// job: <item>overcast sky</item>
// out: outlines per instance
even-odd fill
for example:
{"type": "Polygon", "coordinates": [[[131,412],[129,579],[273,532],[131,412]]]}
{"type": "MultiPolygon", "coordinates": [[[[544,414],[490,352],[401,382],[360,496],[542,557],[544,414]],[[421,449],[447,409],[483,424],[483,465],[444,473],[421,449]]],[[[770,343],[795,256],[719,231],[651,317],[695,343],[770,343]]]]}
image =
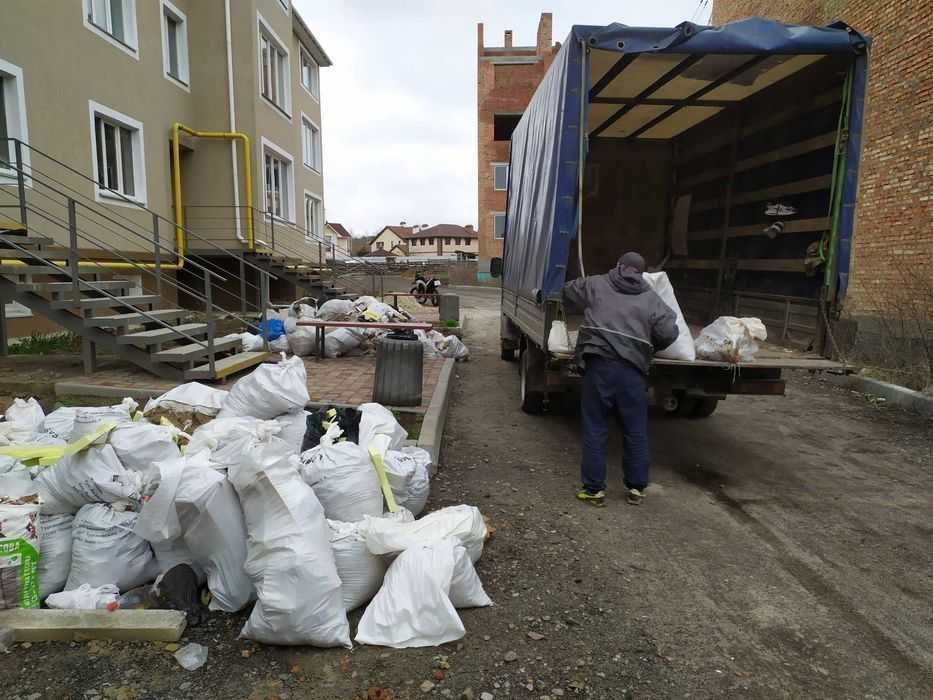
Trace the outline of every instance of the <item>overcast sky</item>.
{"type": "Polygon", "coordinates": [[[703,24],[708,19],[711,0],[665,0],[661,2],[626,0],[563,0],[546,4],[524,0],[292,0],[335,65],[321,70],[323,125],[325,207],[327,219],[347,225],[355,235],[363,235],[401,221],[424,224],[451,223],[477,225],[476,168],[476,22],[484,22],[486,45],[502,45],[503,30],[513,29],[515,45],[534,45],[540,12],[553,12],[553,39],[563,42],[573,24],[606,24],[614,21],[637,26],[672,26],[689,19],[703,24]]]}

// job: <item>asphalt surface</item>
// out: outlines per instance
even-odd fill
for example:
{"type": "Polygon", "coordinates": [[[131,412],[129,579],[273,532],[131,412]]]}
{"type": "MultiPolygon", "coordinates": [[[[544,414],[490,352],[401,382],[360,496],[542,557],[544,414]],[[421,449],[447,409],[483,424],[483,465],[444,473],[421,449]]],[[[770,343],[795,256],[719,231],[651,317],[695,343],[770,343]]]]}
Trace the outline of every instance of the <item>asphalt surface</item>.
{"type": "MultiPolygon", "coordinates": [[[[495,532],[476,568],[495,606],[461,612],[467,637],[442,648],[394,650],[356,645],[353,651],[263,647],[236,638],[246,616],[215,613],[207,625],[190,629],[184,638],[209,647],[209,662],[197,672],[182,671],[165,645],[148,643],[49,643],[15,646],[0,658],[4,698],[300,698],[390,700],[421,698],[548,698],[789,697],[930,698],[933,687],[933,423],[824,384],[807,375],[792,378],[784,398],[730,397],[711,418],[695,421],[652,415],[653,484],[643,505],[632,507],[622,499],[618,436],[613,436],[608,507],[599,510],[577,502],[579,439],[577,417],[565,415],[528,416],[520,412],[517,366],[499,360],[497,292],[461,287],[465,334],[472,360],[458,365],[440,472],[433,482],[428,510],[459,503],[479,505],[495,532]]],[[[353,630],[361,613],[350,616],[353,630]]]]}

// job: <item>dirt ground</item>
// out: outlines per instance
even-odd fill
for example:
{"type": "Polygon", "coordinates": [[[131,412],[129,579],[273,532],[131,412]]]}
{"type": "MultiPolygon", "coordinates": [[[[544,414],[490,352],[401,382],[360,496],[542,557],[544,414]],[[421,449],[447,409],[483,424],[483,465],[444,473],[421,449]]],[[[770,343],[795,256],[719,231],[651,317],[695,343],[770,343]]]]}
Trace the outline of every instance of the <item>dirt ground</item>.
{"type": "Polygon", "coordinates": [[[575,502],[579,452],[577,417],[556,415],[533,417],[519,413],[517,367],[499,360],[497,298],[493,290],[461,290],[471,362],[458,365],[440,473],[434,481],[429,509],[465,502],[479,506],[497,530],[477,568],[495,607],[461,612],[468,636],[443,648],[400,651],[358,646],[352,651],[261,647],[235,638],[246,615],[215,614],[206,626],[190,629],[184,638],[210,647],[208,664],[196,672],[183,671],[162,644],[85,642],[18,645],[0,657],[0,676],[6,698],[366,698],[370,687],[386,690],[372,698],[524,698],[811,697],[924,698],[933,696],[933,423],[802,376],[791,379],[786,398],[730,398],[706,421],[652,417],[653,485],[643,506],[628,506],[619,495],[619,440],[614,438],[608,507],[600,510],[575,502]]]}

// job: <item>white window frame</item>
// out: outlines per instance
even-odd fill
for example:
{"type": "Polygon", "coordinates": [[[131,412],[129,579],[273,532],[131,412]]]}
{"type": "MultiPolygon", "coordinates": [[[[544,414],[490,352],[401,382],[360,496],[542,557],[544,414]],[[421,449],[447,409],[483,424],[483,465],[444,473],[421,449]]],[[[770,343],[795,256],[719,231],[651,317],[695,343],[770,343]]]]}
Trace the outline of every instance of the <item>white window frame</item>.
{"type": "Polygon", "coordinates": [[[271,211],[269,213],[279,220],[295,224],[296,222],[295,179],[294,157],[287,151],[265,137],[261,137],[261,143],[263,195],[264,208],[268,206],[268,193],[266,189],[266,156],[268,152],[280,160],[288,161],[288,179],[286,191],[286,217],[274,216],[271,211]]]}
{"type": "MultiPolygon", "coordinates": [[[[24,75],[22,68],[0,58],[0,89],[4,90],[3,99],[7,127],[7,136],[11,138],[17,138],[25,143],[29,143],[28,134],[28,121],[26,109],[24,75]]],[[[11,168],[4,168],[0,165],[0,184],[17,183],[17,172],[11,168]]],[[[22,162],[21,167],[25,174],[30,172],[30,148],[22,147],[21,152],[22,162]]],[[[4,142],[9,149],[8,162],[14,163],[14,145],[10,142],[4,142]]],[[[24,178],[26,186],[32,187],[31,180],[28,176],[24,178]]]]}
{"type": "Polygon", "coordinates": [[[169,81],[190,93],[190,66],[187,28],[188,28],[187,16],[168,0],[160,0],[160,14],[164,76],[169,81]],[[176,42],[178,69],[179,76],[172,75],[169,48],[168,17],[177,23],[179,27],[176,42]]]}
{"type": "Polygon", "coordinates": [[[504,162],[491,162],[492,171],[493,189],[495,191],[507,191],[508,187],[508,163],[504,162]],[[496,172],[498,168],[505,168],[505,187],[496,187],[496,172]]]}
{"type": "Polygon", "coordinates": [[[305,239],[308,242],[321,242],[325,245],[325,237],[323,233],[323,220],[324,216],[323,197],[318,194],[304,189],[304,208],[303,212],[305,217],[304,221],[305,239]],[[315,201],[317,205],[318,218],[315,232],[310,230],[308,224],[308,204],[309,200],[315,201]]]}
{"type": "Polygon", "coordinates": [[[93,12],[93,3],[99,0],[83,0],[82,6],[83,10],[83,21],[85,27],[128,55],[139,61],[139,50],[136,0],[122,0],[124,19],[125,42],[118,39],[110,33],[111,17],[110,0],[103,0],[106,14],[104,27],[91,20],[93,12]]]}
{"type": "Polygon", "coordinates": [[[145,155],[145,136],[143,123],[133,118],[89,99],[89,112],[91,157],[96,201],[116,205],[134,207],[131,202],[147,205],[147,189],[145,155]],[[99,115],[107,120],[132,131],[134,195],[120,194],[100,186],[97,156],[97,144],[98,136],[95,126],[95,119],[99,115]]]}
{"type": "Polygon", "coordinates": [[[308,50],[304,46],[299,44],[299,59],[300,83],[304,89],[312,98],[315,102],[319,102],[320,98],[320,67],[316,60],[308,50]],[[306,58],[314,68],[309,74],[314,76],[310,84],[306,83],[304,77],[304,62],[306,58]]]}
{"type": "Polygon", "coordinates": [[[290,15],[290,0],[279,0],[280,7],[287,16],[290,15]]]}
{"type": "MultiPolygon", "coordinates": [[[[499,216],[503,217],[503,221],[505,218],[507,212],[492,212],[493,227],[492,231],[493,235],[493,240],[505,240],[505,229],[501,236],[497,235],[496,230],[496,221],[499,216]]],[[[505,225],[505,220],[503,228],[504,229],[505,225]]]]}
{"type": "Polygon", "coordinates": [[[257,52],[260,99],[288,121],[292,122],[292,103],[290,69],[290,53],[286,43],[281,39],[261,14],[257,12],[257,52]],[[262,55],[262,47],[263,37],[271,43],[276,50],[285,55],[282,63],[285,72],[284,81],[282,82],[284,105],[279,105],[263,93],[264,73],[262,55]]]}
{"type": "Polygon", "coordinates": [[[322,174],[322,143],[320,126],[307,115],[302,112],[300,121],[301,125],[301,136],[302,158],[303,165],[308,169],[318,174],[322,174]],[[307,149],[306,126],[311,127],[310,132],[310,137],[312,141],[312,161],[310,162],[306,159],[308,148],[307,149]]]}

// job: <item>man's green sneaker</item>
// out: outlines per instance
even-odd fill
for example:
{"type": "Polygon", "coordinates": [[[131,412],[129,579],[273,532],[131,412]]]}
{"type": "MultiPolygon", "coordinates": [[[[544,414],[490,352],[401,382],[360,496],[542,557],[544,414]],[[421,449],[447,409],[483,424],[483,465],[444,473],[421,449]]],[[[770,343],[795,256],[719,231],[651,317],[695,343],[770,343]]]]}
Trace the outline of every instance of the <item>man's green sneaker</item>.
{"type": "Polygon", "coordinates": [[[605,495],[604,491],[600,491],[593,493],[590,492],[585,489],[581,489],[577,494],[578,499],[597,507],[603,507],[605,504],[605,495]]]}

